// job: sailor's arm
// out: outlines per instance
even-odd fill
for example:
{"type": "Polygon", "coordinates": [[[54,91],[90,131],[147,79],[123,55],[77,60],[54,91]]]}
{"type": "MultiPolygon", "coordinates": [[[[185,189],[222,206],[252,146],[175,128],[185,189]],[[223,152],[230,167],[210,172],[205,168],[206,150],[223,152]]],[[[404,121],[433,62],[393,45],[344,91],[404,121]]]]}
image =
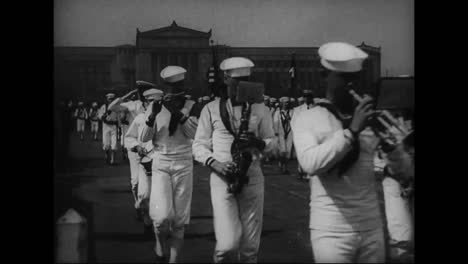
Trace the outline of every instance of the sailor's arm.
{"type": "Polygon", "coordinates": [[[264,110],[263,117],[260,121],[259,124],[259,136],[265,143],[265,147],[263,150],[264,152],[268,152],[272,151],[275,147],[276,143],[275,138],[275,133],[273,127],[273,120],[270,113],[268,108],[264,106],[264,110]]]}
{"type": "Polygon", "coordinates": [[[292,128],[293,136],[293,140],[299,163],[304,171],[305,172],[311,175],[315,175],[323,173],[331,168],[345,156],[351,149],[354,136],[348,129],[340,129],[334,132],[331,137],[320,143],[316,131],[304,128],[311,126],[304,126],[303,120],[297,119],[292,128]]]}
{"type": "Polygon", "coordinates": [[[141,144],[140,143],[138,140],[138,118],[135,118],[129,127],[125,136],[124,140],[125,146],[129,149],[131,149],[141,144]]]}
{"type": "Polygon", "coordinates": [[[208,106],[205,106],[201,112],[197,127],[193,144],[192,148],[194,157],[197,161],[207,166],[208,166],[214,161],[212,149],[212,139],[213,129],[211,121],[211,114],[208,106]]]}

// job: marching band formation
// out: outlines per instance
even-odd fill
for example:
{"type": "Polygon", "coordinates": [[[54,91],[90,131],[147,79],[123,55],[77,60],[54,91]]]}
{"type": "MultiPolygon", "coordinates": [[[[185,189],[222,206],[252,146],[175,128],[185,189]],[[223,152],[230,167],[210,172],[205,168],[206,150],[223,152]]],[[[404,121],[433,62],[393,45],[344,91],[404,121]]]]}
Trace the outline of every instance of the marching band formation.
{"type": "Polygon", "coordinates": [[[373,97],[358,94],[357,79],[367,54],[358,48],[346,43],[332,42],[320,46],[321,65],[328,71],[326,98],[317,98],[312,89],[304,89],[300,98],[281,97],[275,98],[265,95],[261,98],[242,100],[240,91],[254,94],[258,89],[263,90],[263,84],[248,81],[255,63],[246,58],[234,57],[226,59],[219,65],[224,74],[224,83],[218,87],[220,96],[204,96],[193,101],[184,84],[186,69],[179,66],[168,66],[159,72],[164,84],[158,85],[144,81],[136,81],[137,89],[119,98],[113,93],[106,94],[106,103],[99,108],[96,102],[87,110],[80,101],[74,112],[79,139],[84,140],[85,121],[90,120],[93,141],[98,139],[98,125],[102,121],[102,142],[107,164],[116,164],[115,155],[119,145],[130,165],[130,181],[137,218],[143,222],[145,232],[155,237],[154,252],[158,261],[174,263],[178,261],[183,244],[185,228],[190,220],[194,160],[211,169],[210,186],[216,241],[213,257],[214,262],[257,262],[262,230],[264,199],[264,177],[262,165],[276,161],[282,174],[290,174],[287,168],[290,160],[298,159],[297,175],[300,180],[308,180],[310,187],[310,237],[315,262],[384,262],[388,253],[391,259],[412,261],[413,232],[414,130],[411,123],[412,117],[396,116],[388,111],[375,111],[373,97]],[[384,213],[380,209],[376,175],[385,175],[382,182],[385,204],[384,213]]]}

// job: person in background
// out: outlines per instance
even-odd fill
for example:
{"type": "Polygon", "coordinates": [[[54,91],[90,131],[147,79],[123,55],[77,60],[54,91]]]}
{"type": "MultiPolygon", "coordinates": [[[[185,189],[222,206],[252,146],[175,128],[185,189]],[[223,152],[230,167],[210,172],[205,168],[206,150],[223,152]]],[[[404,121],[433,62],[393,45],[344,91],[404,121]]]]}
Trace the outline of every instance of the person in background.
{"type": "Polygon", "coordinates": [[[279,168],[283,174],[289,174],[287,167],[288,162],[291,156],[292,147],[293,143],[290,123],[293,113],[289,106],[290,101],[289,97],[280,97],[280,108],[275,114],[273,118],[273,123],[277,128],[274,130],[278,131],[278,139],[279,161],[279,168]]]}
{"type": "Polygon", "coordinates": [[[91,107],[89,110],[89,117],[91,125],[91,131],[93,139],[93,140],[97,141],[98,140],[97,136],[99,128],[98,105],[98,103],[97,102],[93,102],[91,107]]]}
{"type": "Polygon", "coordinates": [[[276,107],[277,99],[273,97],[270,97],[270,99],[269,110],[272,117],[272,119],[277,108],[276,107]]]}
{"type": "Polygon", "coordinates": [[[270,99],[269,101],[270,97],[271,96],[266,95],[262,96],[264,97],[264,102],[265,106],[269,108],[270,104],[270,99]]]}
{"type": "MultiPolygon", "coordinates": [[[[128,122],[131,124],[137,115],[146,111],[147,107],[144,102],[144,92],[149,89],[155,89],[156,85],[152,83],[145,81],[141,80],[137,80],[135,84],[136,84],[136,89],[117,99],[114,104],[115,108],[119,106],[129,111],[128,122]],[[128,98],[133,98],[134,100],[127,101],[128,98]]],[[[138,185],[139,176],[138,178],[139,162],[140,158],[138,154],[132,151],[128,151],[127,147],[127,154],[129,162],[130,168],[130,185],[134,203],[136,218],[139,222],[143,220],[141,211],[138,205],[138,185]]]]}
{"type": "MultiPolygon", "coordinates": [[[[298,106],[294,107],[293,112],[293,114],[291,120],[291,125],[294,121],[294,117],[298,115],[298,114],[311,108],[314,106],[314,94],[312,89],[304,89],[300,92],[302,92],[302,96],[298,98],[298,106]]],[[[298,162],[297,173],[298,177],[296,178],[301,181],[306,179],[310,179],[311,176],[304,172],[301,167],[299,163],[298,162]]],[[[296,158],[297,158],[297,153],[293,143],[293,147],[296,158]]]]}
{"type": "Polygon", "coordinates": [[[297,105],[296,99],[292,97],[290,99],[290,103],[289,107],[292,109],[296,107],[297,105]]]}
{"type": "Polygon", "coordinates": [[[210,102],[211,100],[212,99],[208,96],[203,96],[203,106],[204,106],[210,102]]]}
{"type": "MultiPolygon", "coordinates": [[[[150,158],[153,150],[153,145],[151,140],[143,142],[141,140],[142,133],[145,126],[145,122],[147,117],[143,111],[135,117],[128,130],[124,138],[125,142],[125,146],[131,151],[128,153],[136,153],[138,156],[137,182],[137,192],[135,204],[135,208],[140,215],[139,217],[143,222],[145,234],[153,234],[153,225],[149,213],[149,202],[151,191],[152,159],[150,158]]],[[[144,99],[142,103],[146,110],[153,101],[159,102],[162,98],[163,94],[161,90],[152,88],[143,92],[144,99]]]]}
{"type": "Polygon", "coordinates": [[[84,106],[83,102],[79,101],[81,102],[78,102],[78,106],[75,110],[74,117],[76,118],[77,130],[78,133],[80,137],[81,142],[84,138],[85,123],[88,118],[88,114],[84,106]]]}
{"type": "Polygon", "coordinates": [[[115,111],[109,110],[109,106],[113,101],[115,97],[115,93],[107,93],[106,96],[106,102],[99,110],[98,118],[102,121],[103,125],[102,127],[103,133],[103,139],[102,137],[103,145],[103,149],[105,153],[105,157],[106,163],[111,165],[115,165],[115,153],[117,149],[117,136],[118,116],[115,111]]]}
{"type": "Polygon", "coordinates": [[[297,106],[295,108],[302,105],[303,103],[304,105],[304,97],[300,96],[302,97],[298,97],[297,100],[297,106]]]}
{"type": "Polygon", "coordinates": [[[128,160],[128,151],[125,145],[125,136],[127,132],[128,128],[130,124],[130,114],[128,110],[129,109],[125,109],[121,111],[119,111],[119,117],[120,137],[120,142],[122,149],[122,156],[124,160],[128,160]]]}

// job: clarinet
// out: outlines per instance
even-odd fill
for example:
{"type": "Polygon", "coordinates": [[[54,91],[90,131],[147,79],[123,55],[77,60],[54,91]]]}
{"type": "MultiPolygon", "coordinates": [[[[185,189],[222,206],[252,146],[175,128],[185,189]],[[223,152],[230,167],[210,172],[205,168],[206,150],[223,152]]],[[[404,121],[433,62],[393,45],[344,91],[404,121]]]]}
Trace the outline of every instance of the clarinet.
{"type": "Polygon", "coordinates": [[[228,175],[228,192],[236,195],[241,193],[244,185],[248,184],[249,180],[247,173],[252,161],[252,155],[249,149],[249,146],[241,142],[240,139],[241,134],[248,132],[248,127],[250,118],[251,110],[251,104],[247,104],[243,108],[239,130],[231,146],[231,153],[233,160],[235,164],[234,171],[228,175]]]}

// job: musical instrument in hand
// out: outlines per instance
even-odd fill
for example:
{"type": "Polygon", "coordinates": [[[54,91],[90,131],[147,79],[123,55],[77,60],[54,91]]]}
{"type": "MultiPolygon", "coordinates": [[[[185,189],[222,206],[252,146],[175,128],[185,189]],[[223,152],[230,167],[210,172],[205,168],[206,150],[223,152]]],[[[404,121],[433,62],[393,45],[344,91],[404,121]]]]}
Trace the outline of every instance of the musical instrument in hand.
{"type": "MultiPolygon", "coordinates": [[[[395,118],[389,111],[385,110],[378,110],[372,118],[371,125],[374,131],[384,142],[393,146],[402,142],[412,131],[408,129],[395,118]]],[[[354,99],[360,103],[365,99],[358,94],[352,89],[349,89],[349,93],[353,96],[354,99]]]]}

